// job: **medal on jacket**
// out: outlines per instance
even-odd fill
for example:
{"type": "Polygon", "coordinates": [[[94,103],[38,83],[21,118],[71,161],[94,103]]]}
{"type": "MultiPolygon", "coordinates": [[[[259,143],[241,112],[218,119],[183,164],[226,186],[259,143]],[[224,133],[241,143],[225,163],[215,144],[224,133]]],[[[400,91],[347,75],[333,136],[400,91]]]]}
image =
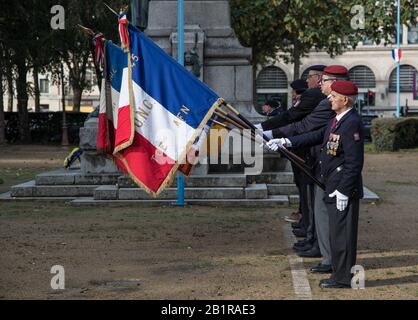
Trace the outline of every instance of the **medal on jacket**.
{"type": "Polygon", "coordinates": [[[336,156],[339,145],[340,135],[335,135],[337,134],[330,133],[328,142],[327,143],[327,152],[325,152],[329,155],[336,156]]]}

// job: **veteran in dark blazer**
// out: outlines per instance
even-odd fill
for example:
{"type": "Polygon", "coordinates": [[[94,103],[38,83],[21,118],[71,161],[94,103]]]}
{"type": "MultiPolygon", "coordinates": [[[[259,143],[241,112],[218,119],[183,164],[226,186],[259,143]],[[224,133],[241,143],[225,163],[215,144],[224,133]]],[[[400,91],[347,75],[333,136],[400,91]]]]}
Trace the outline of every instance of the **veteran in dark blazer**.
{"type": "Polygon", "coordinates": [[[281,147],[298,147],[314,145],[322,142],[320,161],[320,176],[325,186],[325,194],[324,199],[326,203],[329,216],[330,240],[331,249],[332,271],[331,277],[320,281],[320,286],[324,288],[349,288],[351,284],[351,269],[356,263],[359,206],[359,202],[363,195],[363,189],[361,173],[364,161],[364,150],[363,127],[360,116],[353,107],[358,93],[356,85],[350,81],[338,80],[331,85],[332,92],[330,97],[332,108],[336,113],[336,117],[332,119],[326,127],[309,133],[293,137],[269,140],[268,146],[274,151],[281,147]]]}
{"type": "MultiPolygon", "coordinates": [[[[324,69],[323,75],[321,79],[321,91],[327,98],[323,99],[311,113],[300,121],[288,125],[277,129],[273,130],[273,138],[294,136],[317,130],[326,126],[336,114],[332,108],[329,98],[331,93],[331,86],[336,80],[348,80],[348,69],[341,65],[330,65],[324,69]]],[[[304,241],[296,242],[293,248],[299,256],[306,257],[313,257],[318,255],[318,249],[322,256],[322,260],[318,265],[311,268],[310,271],[317,273],[328,273],[332,271],[331,260],[331,252],[329,238],[329,218],[327,208],[324,199],[324,191],[315,185],[314,196],[314,204],[313,217],[309,219],[314,222],[314,226],[317,236],[317,241],[313,242],[309,236],[304,241]]],[[[320,179],[320,170],[319,163],[321,144],[311,147],[308,162],[314,169],[316,177],[320,179]]],[[[308,236],[310,232],[308,227],[308,236]]]]}

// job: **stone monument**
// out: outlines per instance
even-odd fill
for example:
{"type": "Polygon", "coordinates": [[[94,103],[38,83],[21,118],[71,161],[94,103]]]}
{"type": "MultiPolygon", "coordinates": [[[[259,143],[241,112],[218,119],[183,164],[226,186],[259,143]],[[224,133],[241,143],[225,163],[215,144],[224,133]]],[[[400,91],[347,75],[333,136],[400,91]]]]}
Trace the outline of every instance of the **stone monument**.
{"type": "MultiPolygon", "coordinates": [[[[231,26],[230,8],[229,1],[221,0],[204,1],[200,0],[184,0],[184,45],[186,56],[186,68],[187,66],[187,54],[194,49],[198,55],[201,69],[198,77],[229,103],[233,105],[244,115],[249,118],[261,118],[253,106],[253,78],[251,62],[251,48],[243,47],[239,42],[231,26]]],[[[177,59],[178,36],[177,31],[177,1],[171,0],[150,0],[149,5],[148,25],[145,33],[170,55],[177,59]]]]}
{"type": "MultiPolygon", "coordinates": [[[[229,2],[224,0],[184,0],[185,42],[185,63],[187,68],[251,121],[261,121],[264,117],[260,116],[253,106],[253,85],[251,59],[251,49],[243,47],[239,42],[231,26],[230,9],[229,2]]],[[[139,188],[114,165],[112,161],[96,154],[96,142],[98,119],[91,116],[80,130],[80,145],[85,151],[82,158],[80,169],[66,171],[62,169],[37,175],[35,180],[13,187],[10,194],[10,198],[50,198],[73,199],[72,204],[106,203],[131,201],[158,205],[169,202],[177,196],[176,184],[166,190],[156,199],[150,199],[149,195],[139,188]]],[[[191,203],[226,205],[252,205],[269,206],[286,205],[297,201],[296,188],[293,183],[293,174],[285,170],[287,162],[277,154],[266,153],[263,158],[264,164],[263,174],[253,176],[246,176],[241,169],[225,167],[209,171],[209,165],[201,165],[194,168],[192,176],[185,179],[185,199],[191,203]]],[[[148,4],[148,22],[145,33],[170,55],[177,59],[178,36],[177,31],[177,0],[151,0],[148,4]]]]}

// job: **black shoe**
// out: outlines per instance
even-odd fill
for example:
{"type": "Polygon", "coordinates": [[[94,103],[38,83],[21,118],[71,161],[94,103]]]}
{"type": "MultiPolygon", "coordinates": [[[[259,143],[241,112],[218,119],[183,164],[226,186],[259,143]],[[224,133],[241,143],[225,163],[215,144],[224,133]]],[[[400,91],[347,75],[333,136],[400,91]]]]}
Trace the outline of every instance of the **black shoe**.
{"type": "Polygon", "coordinates": [[[302,239],[304,240],[300,240],[295,243],[294,244],[295,247],[300,247],[304,246],[308,244],[312,244],[312,242],[307,239],[302,239]]]}
{"type": "Polygon", "coordinates": [[[319,284],[321,284],[325,282],[334,281],[330,278],[326,278],[328,279],[321,279],[319,282],[319,284]]]}
{"type": "Polygon", "coordinates": [[[332,271],[332,266],[330,265],[325,265],[320,263],[316,266],[311,268],[310,271],[310,272],[315,273],[331,273],[332,271]]]}
{"type": "Polygon", "coordinates": [[[304,247],[302,246],[309,244],[307,243],[311,243],[312,242],[307,239],[302,239],[304,240],[299,240],[299,241],[294,243],[293,245],[296,247],[304,247]]]}
{"type": "Polygon", "coordinates": [[[302,226],[300,222],[294,222],[296,223],[291,223],[291,227],[294,229],[299,228],[303,227],[302,226]]]}
{"type": "Polygon", "coordinates": [[[321,280],[319,284],[320,287],[325,289],[328,288],[351,288],[351,286],[350,285],[338,283],[331,279],[323,279],[325,280],[321,280]]]}
{"type": "Polygon", "coordinates": [[[296,237],[306,237],[306,235],[307,235],[305,230],[301,229],[295,229],[294,228],[293,233],[296,237]]]}
{"type": "Polygon", "coordinates": [[[313,258],[317,258],[322,257],[319,248],[313,248],[307,251],[303,251],[297,252],[297,255],[301,257],[313,258]]]}
{"type": "Polygon", "coordinates": [[[308,243],[303,246],[296,246],[296,245],[292,248],[296,251],[307,251],[313,248],[313,245],[310,243],[308,243]]]}

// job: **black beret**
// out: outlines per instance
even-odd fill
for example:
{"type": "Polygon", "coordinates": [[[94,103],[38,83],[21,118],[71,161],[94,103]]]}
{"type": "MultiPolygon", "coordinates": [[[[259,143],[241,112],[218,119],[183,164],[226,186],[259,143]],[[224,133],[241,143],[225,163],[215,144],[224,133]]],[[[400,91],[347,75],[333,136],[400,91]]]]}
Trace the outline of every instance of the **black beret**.
{"type": "Polygon", "coordinates": [[[323,72],[326,67],[325,65],[312,65],[314,66],[310,66],[307,70],[308,71],[318,71],[323,72]]]}
{"type": "Polygon", "coordinates": [[[271,100],[267,100],[265,103],[265,105],[268,105],[274,109],[279,108],[280,106],[280,102],[275,100],[269,99],[271,100]]]}
{"type": "Polygon", "coordinates": [[[296,91],[297,94],[300,94],[307,90],[308,87],[306,81],[301,79],[297,79],[297,80],[292,81],[290,85],[292,89],[296,91]]]}

